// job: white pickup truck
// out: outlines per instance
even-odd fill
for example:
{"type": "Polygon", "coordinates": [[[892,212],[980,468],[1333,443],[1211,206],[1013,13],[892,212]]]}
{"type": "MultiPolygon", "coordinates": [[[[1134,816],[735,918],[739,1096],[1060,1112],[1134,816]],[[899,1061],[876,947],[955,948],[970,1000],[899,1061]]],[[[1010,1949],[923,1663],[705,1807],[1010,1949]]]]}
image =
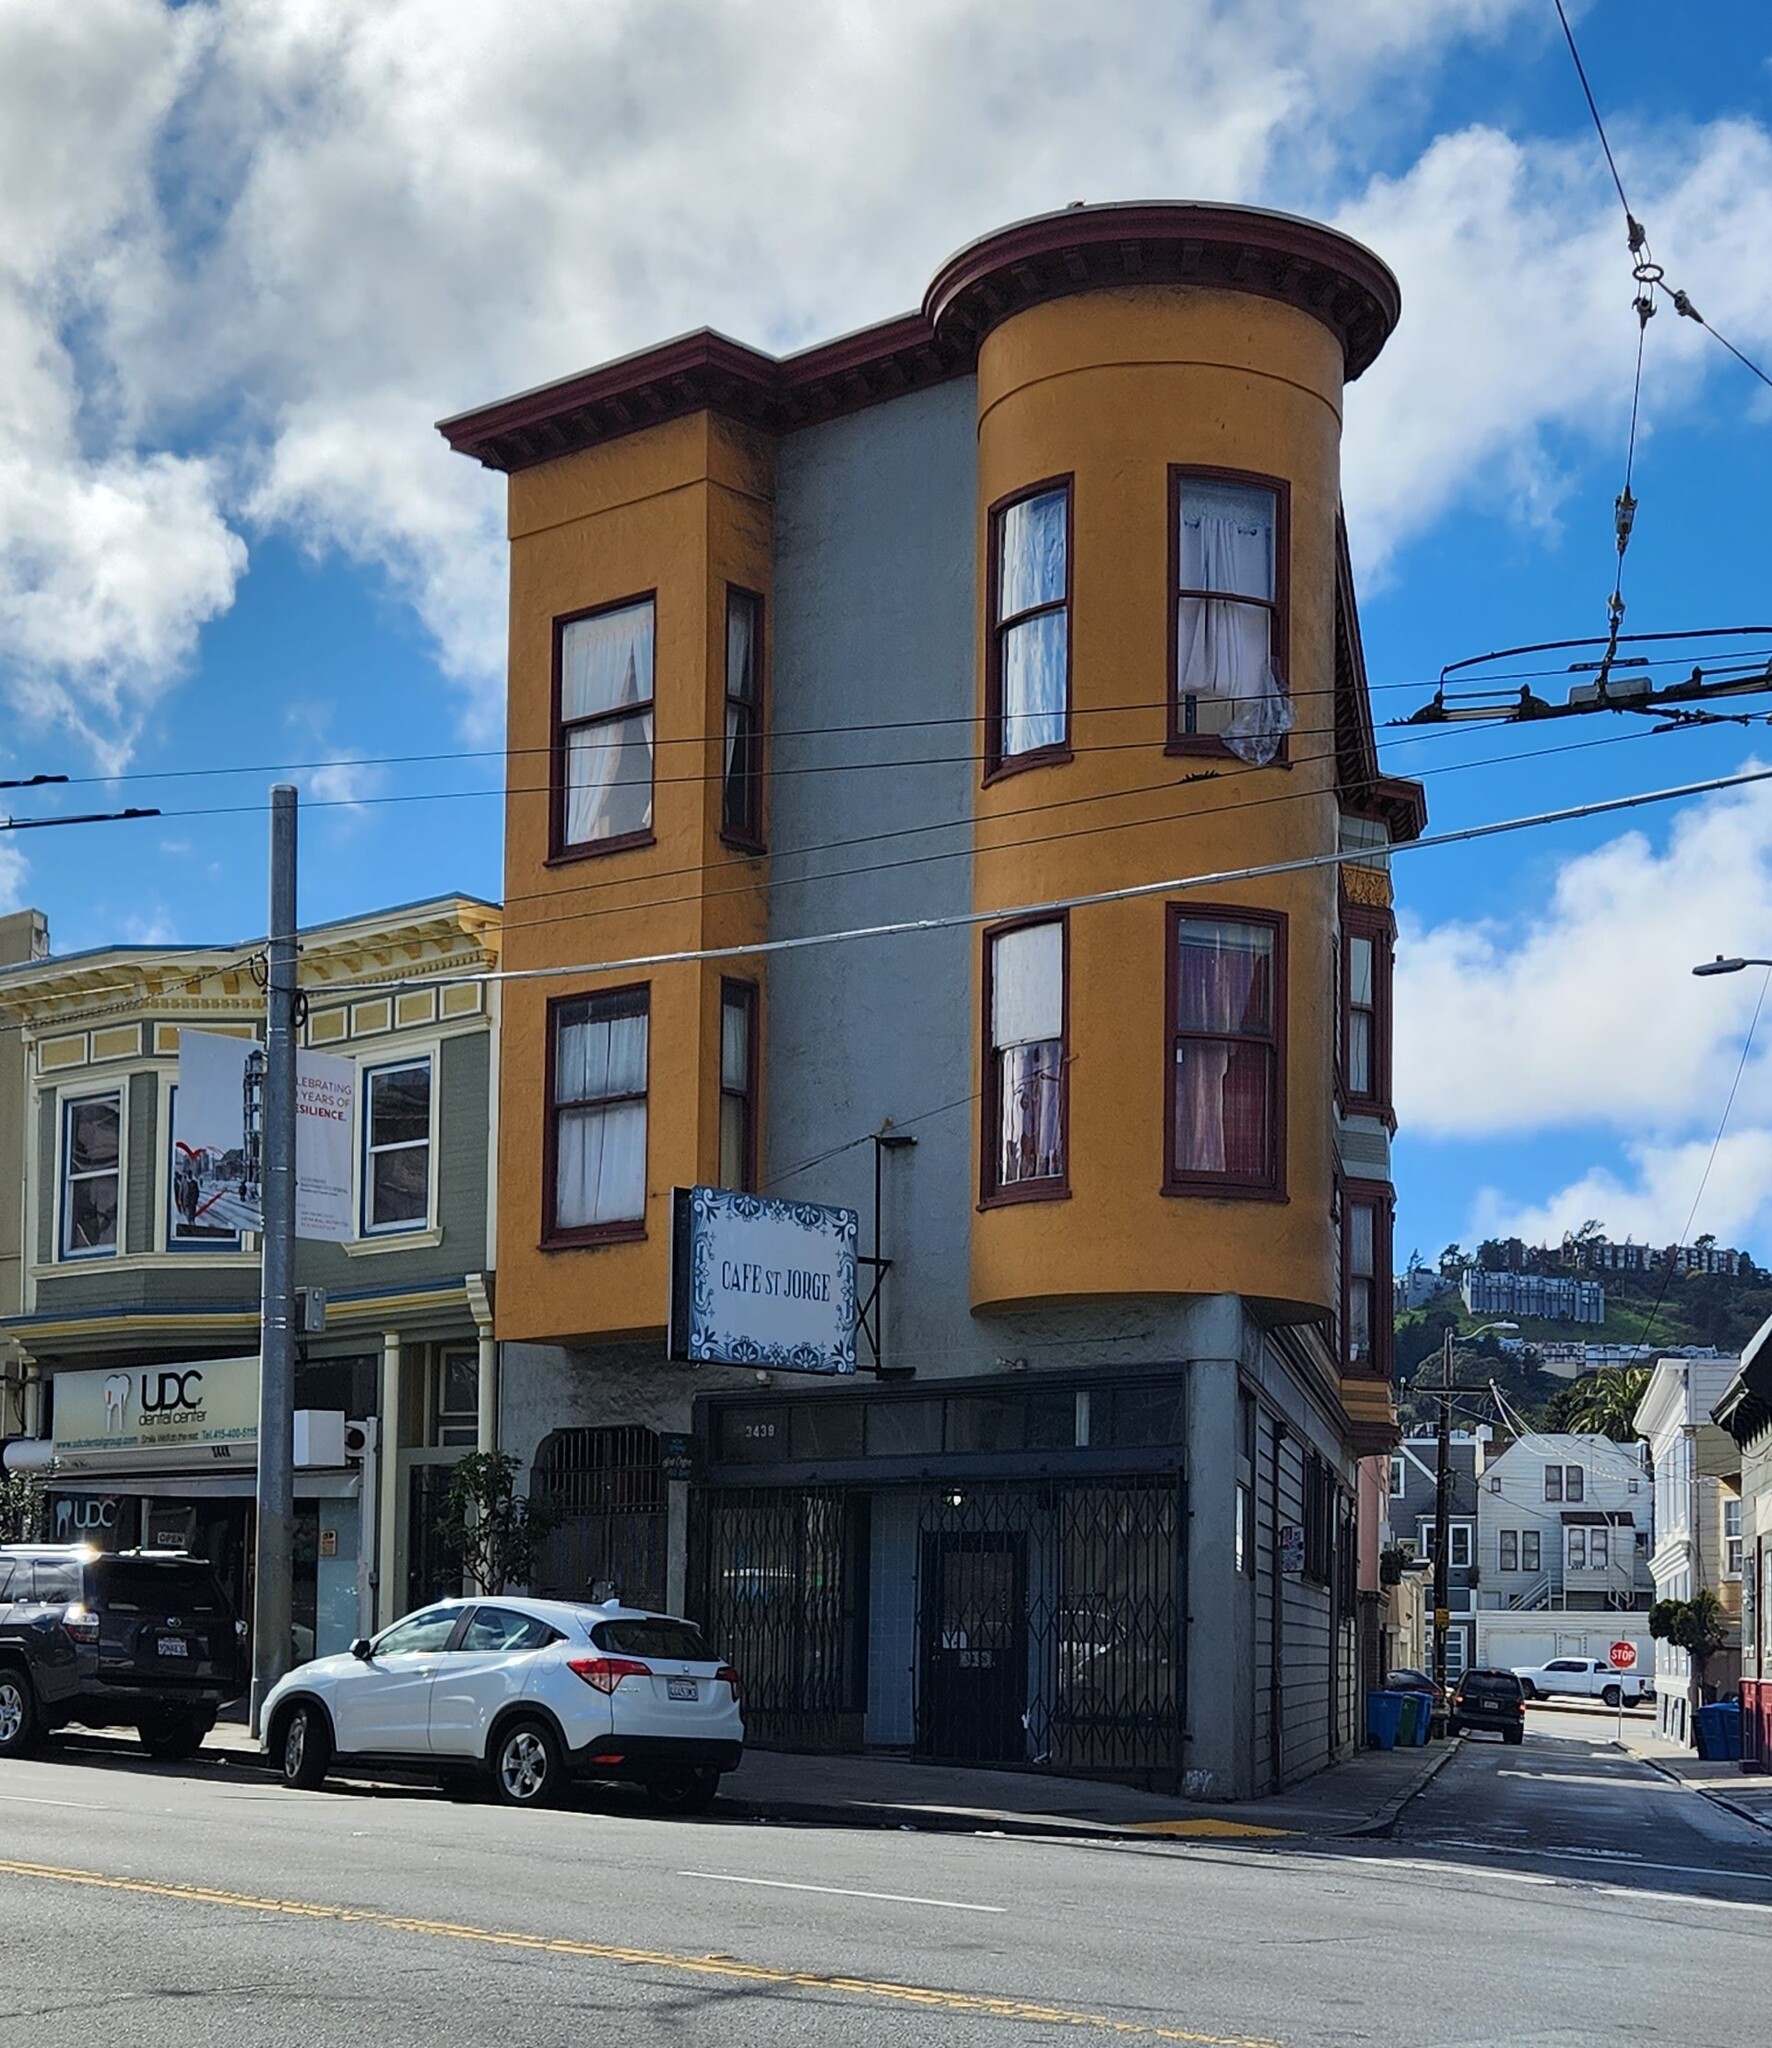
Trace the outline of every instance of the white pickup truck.
{"type": "Polygon", "coordinates": [[[1514,1667],[1528,1699],[1567,1696],[1599,1699],[1609,1706],[1642,1704],[1654,1698],[1653,1676],[1638,1669],[1620,1673],[1608,1661],[1564,1656],[1537,1668],[1514,1667]]]}

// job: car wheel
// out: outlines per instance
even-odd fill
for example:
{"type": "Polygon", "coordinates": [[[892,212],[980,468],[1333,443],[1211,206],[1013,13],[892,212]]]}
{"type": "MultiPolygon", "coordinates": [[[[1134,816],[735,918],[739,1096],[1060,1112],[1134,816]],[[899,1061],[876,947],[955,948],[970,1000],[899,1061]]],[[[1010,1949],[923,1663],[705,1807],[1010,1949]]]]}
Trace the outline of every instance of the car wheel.
{"type": "Polygon", "coordinates": [[[37,1734],[38,1716],[30,1680],[26,1674],[14,1667],[0,1668],[0,1758],[22,1754],[30,1748],[37,1734]]]}
{"type": "Polygon", "coordinates": [[[1523,1699],[1530,1701],[1537,1700],[1540,1696],[1536,1687],[1529,1681],[1521,1680],[1523,1699]]]}
{"type": "Polygon", "coordinates": [[[159,1760],[187,1760],[197,1755],[212,1724],[199,1715],[174,1715],[141,1723],[138,1729],[140,1740],[150,1756],[159,1760]]]}
{"type": "Polygon", "coordinates": [[[1615,1685],[1611,1685],[1604,1688],[1602,1694],[1603,1703],[1608,1707],[1615,1708],[1620,1706],[1622,1699],[1621,1689],[1615,1685]]]}
{"type": "Polygon", "coordinates": [[[310,1702],[298,1702],[283,1721],[273,1751],[282,1782],[291,1789],[311,1790],[320,1787],[330,1765],[333,1747],[330,1727],[323,1710],[310,1702]]]}
{"type": "Polygon", "coordinates": [[[565,1769],[558,1741],[546,1723],[526,1717],[508,1724],[495,1739],[491,1761],[493,1795],[500,1803],[524,1807],[543,1807],[557,1802],[564,1790],[565,1769]]]}
{"type": "Polygon", "coordinates": [[[711,1808],[717,1795],[721,1772],[709,1767],[694,1767],[648,1781],[646,1788],[647,1798],[654,1807],[662,1812],[683,1814],[704,1813],[711,1808]]]}

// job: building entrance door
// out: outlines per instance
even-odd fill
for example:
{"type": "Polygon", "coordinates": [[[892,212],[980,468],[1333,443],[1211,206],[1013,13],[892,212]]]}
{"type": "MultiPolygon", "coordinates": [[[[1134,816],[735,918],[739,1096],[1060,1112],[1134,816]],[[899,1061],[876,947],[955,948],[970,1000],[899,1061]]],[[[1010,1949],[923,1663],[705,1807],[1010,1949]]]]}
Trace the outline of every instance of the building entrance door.
{"type": "Polygon", "coordinates": [[[923,1535],[921,1585],[921,1680],[917,1719],[918,1751],[931,1757],[993,1762],[1023,1762],[1027,1757],[1028,1646],[1026,1537],[1018,1532],[963,1533],[929,1532],[923,1535]]]}

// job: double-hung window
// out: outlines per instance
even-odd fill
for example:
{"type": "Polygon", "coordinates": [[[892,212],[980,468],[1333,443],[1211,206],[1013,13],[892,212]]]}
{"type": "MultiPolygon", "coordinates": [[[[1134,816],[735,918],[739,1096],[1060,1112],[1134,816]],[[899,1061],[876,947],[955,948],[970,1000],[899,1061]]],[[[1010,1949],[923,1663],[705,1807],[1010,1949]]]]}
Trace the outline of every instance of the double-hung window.
{"type": "Polygon", "coordinates": [[[1610,1531],[1603,1527],[1595,1527],[1589,1533],[1589,1565],[1591,1569],[1602,1570],[1609,1568],[1610,1531]]]}
{"type": "Polygon", "coordinates": [[[363,1230],[365,1236],[425,1228],[430,1210],[432,1071],[429,1057],[364,1070],[364,1107],[363,1230]]]}
{"type": "Polygon", "coordinates": [[[1725,1557],[1724,1567],[1725,1575],[1737,1579],[1741,1577],[1743,1566],[1744,1542],[1742,1531],[1742,1500],[1738,1497],[1723,1499],[1723,1530],[1725,1557]]]}
{"type": "Polygon", "coordinates": [[[121,1094],[113,1093],[66,1100],[63,1105],[62,1180],[60,1195],[60,1252],[63,1260],[112,1255],[118,1251],[121,1136],[121,1094]]]}
{"type": "Polygon", "coordinates": [[[1385,1114],[1390,1108],[1390,1011],[1392,961],[1391,922],[1387,914],[1343,904],[1342,915],[1340,1048],[1342,1092],[1349,1107],[1385,1114]]]}
{"type": "Polygon", "coordinates": [[[746,848],[760,848],[763,840],[762,797],[762,662],[763,600],[758,595],[728,586],[727,605],[724,753],[722,796],[722,832],[726,838],[746,848]]]}
{"type": "Polygon", "coordinates": [[[987,672],[987,770],[1069,757],[1070,713],[1070,483],[1066,480],[1043,485],[997,508],[992,515],[990,575],[991,611],[987,672]]]}
{"type": "Polygon", "coordinates": [[[557,712],[554,755],[554,853],[606,851],[643,842],[652,834],[653,794],[655,604],[649,595],[557,622],[557,712]]]}
{"type": "Polygon", "coordinates": [[[1583,1527],[1571,1527],[1566,1532],[1566,1569],[1570,1571],[1585,1571],[1588,1567],[1588,1531],[1583,1527]]]}
{"type": "Polygon", "coordinates": [[[984,1196],[1028,1198],[1066,1192],[1066,927],[1063,918],[1011,926],[986,934],[985,1009],[988,1030],[984,1098],[984,1196]]]}
{"type": "Polygon", "coordinates": [[[1273,761],[1293,720],[1286,688],[1286,490],[1281,483],[1214,471],[1175,469],[1171,471],[1173,642],[1169,744],[1178,751],[1228,749],[1255,766],[1273,761]]]}
{"type": "Polygon", "coordinates": [[[1542,1547],[1541,1532],[1537,1530],[1525,1530],[1520,1532],[1520,1567],[1522,1571],[1536,1573],[1542,1569],[1542,1547]]]}
{"type": "Polygon", "coordinates": [[[1504,1572],[1514,1572],[1520,1568],[1519,1553],[1519,1532],[1514,1530],[1499,1531],[1498,1569],[1504,1572]]]}
{"type": "Polygon", "coordinates": [[[1254,912],[1207,916],[1173,905],[1170,914],[1170,1036],[1167,1187],[1172,1192],[1198,1191],[1228,1194],[1278,1194],[1283,1190],[1283,1048],[1285,928],[1282,918],[1254,912]]]}
{"type": "Polygon", "coordinates": [[[1391,1228],[1389,1193],[1367,1193],[1345,1188],[1342,1203],[1342,1261],[1345,1356],[1347,1364],[1384,1371],[1390,1364],[1391,1228]]]}
{"type": "Polygon", "coordinates": [[[632,988],[587,997],[556,1000],[550,1007],[550,1155],[547,1188],[546,1235],[554,1242],[592,1242],[605,1237],[639,1235],[645,1223],[649,991],[632,988]]]}
{"type": "Polygon", "coordinates": [[[721,994],[720,1113],[720,1186],[745,1192],[755,1191],[757,1172],[756,1152],[757,990],[753,983],[724,981],[721,994]]]}

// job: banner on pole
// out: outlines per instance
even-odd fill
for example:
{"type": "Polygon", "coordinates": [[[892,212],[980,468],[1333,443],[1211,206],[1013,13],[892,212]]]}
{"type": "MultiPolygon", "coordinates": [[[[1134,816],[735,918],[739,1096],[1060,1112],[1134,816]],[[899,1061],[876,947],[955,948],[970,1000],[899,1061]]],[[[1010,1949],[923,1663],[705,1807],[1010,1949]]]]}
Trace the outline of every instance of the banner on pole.
{"type": "MultiPolygon", "coordinates": [[[[263,1228],[263,1149],[265,1050],[257,1041],[193,1029],[180,1030],[180,1060],[174,1124],[172,1242],[193,1245],[263,1228]]],[[[351,1194],[356,1067],[348,1058],[304,1052],[297,1054],[296,1235],[303,1238],[342,1241],[354,1236],[351,1194]]]]}

